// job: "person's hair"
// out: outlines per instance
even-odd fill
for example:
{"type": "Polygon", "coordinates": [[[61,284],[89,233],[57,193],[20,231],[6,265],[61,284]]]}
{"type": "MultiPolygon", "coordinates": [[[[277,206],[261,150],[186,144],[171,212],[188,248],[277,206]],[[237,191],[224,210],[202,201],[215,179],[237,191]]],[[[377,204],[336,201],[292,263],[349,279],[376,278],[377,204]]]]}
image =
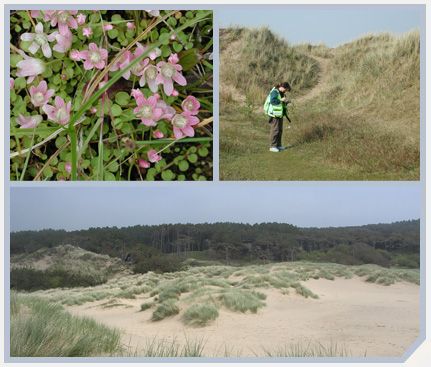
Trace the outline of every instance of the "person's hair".
{"type": "Polygon", "coordinates": [[[291,89],[291,87],[289,83],[287,82],[283,82],[278,84],[277,85],[276,83],[275,88],[279,89],[278,88],[282,87],[288,90],[289,92],[291,89]]]}

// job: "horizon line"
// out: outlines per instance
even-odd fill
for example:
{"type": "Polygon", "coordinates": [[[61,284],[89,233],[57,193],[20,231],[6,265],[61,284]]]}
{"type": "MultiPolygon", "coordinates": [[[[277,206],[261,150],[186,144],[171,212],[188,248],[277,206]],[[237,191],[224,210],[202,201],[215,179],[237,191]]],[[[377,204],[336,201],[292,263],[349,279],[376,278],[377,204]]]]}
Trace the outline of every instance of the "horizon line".
{"type": "Polygon", "coordinates": [[[415,221],[419,221],[420,223],[421,218],[411,218],[409,219],[405,219],[388,222],[384,222],[361,224],[344,225],[336,226],[298,226],[294,224],[286,222],[233,222],[229,221],[223,222],[218,221],[210,222],[201,222],[195,223],[189,222],[185,222],[167,223],[167,222],[156,224],[137,224],[125,226],[118,227],[114,225],[109,226],[97,227],[89,227],[77,229],[50,228],[32,229],[11,230],[9,234],[24,232],[31,232],[54,231],[64,231],[68,233],[79,231],[86,231],[92,229],[103,229],[110,228],[125,229],[138,226],[153,227],[165,225],[197,225],[210,224],[208,225],[217,224],[232,224],[247,225],[254,226],[252,225],[273,224],[285,224],[290,225],[296,227],[300,229],[317,229],[342,228],[363,227],[373,225],[386,225],[404,222],[415,221]]]}

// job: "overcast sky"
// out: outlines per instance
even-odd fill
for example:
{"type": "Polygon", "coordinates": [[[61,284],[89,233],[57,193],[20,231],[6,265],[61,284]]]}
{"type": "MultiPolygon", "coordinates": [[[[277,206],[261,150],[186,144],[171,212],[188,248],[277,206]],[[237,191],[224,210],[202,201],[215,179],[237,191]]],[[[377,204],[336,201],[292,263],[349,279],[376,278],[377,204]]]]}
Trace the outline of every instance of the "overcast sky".
{"type": "Polygon", "coordinates": [[[317,44],[323,42],[330,48],[354,40],[368,33],[392,32],[397,34],[406,32],[415,29],[419,29],[425,9],[425,5],[275,5],[253,6],[249,5],[245,7],[232,6],[217,10],[220,28],[236,25],[251,27],[267,26],[274,32],[293,43],[308,43],[317,44]]]}
{"type": "Polygon", "coordinates": [[[53,186],[49,188],[39,187],[11,187],[11,231],[49,228],[70,230],[102,226],[129,226],[139,224],[182,223],[195,223],[225,221],[254,223],[259,222],[285,222],[300,226],[334,226],[357,225],[419,218],[421,213],[421,200],[419,184],[415,183],[313,183],[225,183],[213,184],[175,183],[170,185],[131,187],[100,187],[62,188],[53,186]]]}

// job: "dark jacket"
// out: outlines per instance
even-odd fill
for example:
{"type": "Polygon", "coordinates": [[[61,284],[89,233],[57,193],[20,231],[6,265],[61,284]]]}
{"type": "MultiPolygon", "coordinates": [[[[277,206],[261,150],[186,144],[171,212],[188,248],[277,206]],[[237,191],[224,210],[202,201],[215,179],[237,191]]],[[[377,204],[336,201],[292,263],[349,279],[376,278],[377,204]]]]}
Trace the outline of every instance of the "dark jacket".
{"type": "Polygon", "coordinates": [[[270,103],[273,105],[279,105],[281,103],[278,98],[279,94],[281,95],[279,91],[276,89],[275,89],[271,92],[270,97],[270,103]]]}

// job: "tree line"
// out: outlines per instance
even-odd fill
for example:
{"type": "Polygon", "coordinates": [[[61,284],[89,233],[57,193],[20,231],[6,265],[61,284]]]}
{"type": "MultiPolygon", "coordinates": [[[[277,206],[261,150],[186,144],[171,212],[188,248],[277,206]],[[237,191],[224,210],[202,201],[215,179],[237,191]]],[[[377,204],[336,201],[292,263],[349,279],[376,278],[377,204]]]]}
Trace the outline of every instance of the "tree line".
{"type": "Polygon", "coordinates": [[[249,224],[227,222],[222,223],[140,225],[120,228],[114,227],[91,228],[84,230],[71,231],[59,230],[22,231],[11,233],[11,254],[31,252],[43,247],[53,247],[64,244],[71,244],[89,251],[121,258],[130,262],[142,261],[167,255],[183,258],[192,258],[222,261],[228,263],[235,261],[249,262],[264,261],[294,261],[298,260],[329,261],[351,264],[374,263],[385,266],[396,265],[414,267],[419,266],[420,226],[419,220],[410,220],[386,224],[376,224],[360,226],[317,228],[303,228],[284,223],[271,223],[249,224]]]}

